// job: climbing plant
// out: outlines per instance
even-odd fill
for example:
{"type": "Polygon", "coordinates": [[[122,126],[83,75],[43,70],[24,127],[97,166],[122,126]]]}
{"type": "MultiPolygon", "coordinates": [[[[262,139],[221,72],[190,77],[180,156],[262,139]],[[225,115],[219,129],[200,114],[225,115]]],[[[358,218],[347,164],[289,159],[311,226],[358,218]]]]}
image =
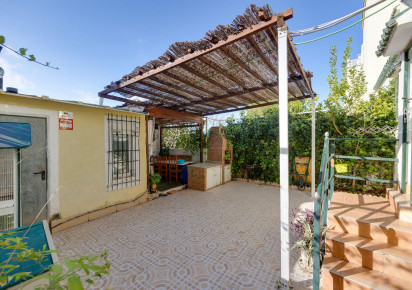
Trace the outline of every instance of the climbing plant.
{"type": "Polygon", "coordinates": [[[58,70],[59,68],[50,65],[50,62],[39,62],[34,55],[35,54],[28,54],[27,51],[29,49],[25,48],[19,48],[19,50],[16,50],[5,44],[6,40],[4,36],[2,35],[0,35],[0,47],[4,47],[18,55],[25,58],[29,61],[31,61],[50,68],[58,70]]]}
{"type": "MultiPolygon", "coordinates": [[[[178,148],[183,149],[191,153],[191,154],[195,154],[199,153],[200,143],[200,129],[197,127],[190,127],[186,128],[163,129],[163,146],[170,148],[178,148]]],[[[204,149],[206,147],[205,140],[204,141],[204,149]]]]}

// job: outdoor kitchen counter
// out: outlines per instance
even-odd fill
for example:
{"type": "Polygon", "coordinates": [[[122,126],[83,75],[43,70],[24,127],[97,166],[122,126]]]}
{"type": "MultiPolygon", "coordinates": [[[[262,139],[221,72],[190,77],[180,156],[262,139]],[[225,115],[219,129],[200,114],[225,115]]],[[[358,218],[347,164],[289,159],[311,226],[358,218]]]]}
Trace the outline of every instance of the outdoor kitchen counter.
{"type": "Polygon", "coordinates": [[[203,163],[198,163],[191,165],[187,166],[188,170],[188,188],[202,191],[206,191],[217,186],[222,184],[222,164],[217,162],[209,162],[203,163]]]}
{"type": "Polygon", "coordinates": [[[188,167],[207,168],[217,166],[221,166],[222,164],[218,162],[206,162],[204,163],[197,163],[188,165],[188,167]]]}

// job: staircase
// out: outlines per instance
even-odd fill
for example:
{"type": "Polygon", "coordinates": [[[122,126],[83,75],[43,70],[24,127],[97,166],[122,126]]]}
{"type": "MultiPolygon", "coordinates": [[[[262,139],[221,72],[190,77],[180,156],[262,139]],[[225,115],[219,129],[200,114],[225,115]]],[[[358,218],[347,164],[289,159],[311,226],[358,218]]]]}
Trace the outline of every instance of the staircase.
{"type": "Polygon", "coordinates": [[[322,289],[412,289],[412,224],[398,218],[399,212],[396,201],[390,193],[387,198],[335,192],[328,212],[328,226],[332,226],[326,236],[326,253],[322,268],[322,289]]]}

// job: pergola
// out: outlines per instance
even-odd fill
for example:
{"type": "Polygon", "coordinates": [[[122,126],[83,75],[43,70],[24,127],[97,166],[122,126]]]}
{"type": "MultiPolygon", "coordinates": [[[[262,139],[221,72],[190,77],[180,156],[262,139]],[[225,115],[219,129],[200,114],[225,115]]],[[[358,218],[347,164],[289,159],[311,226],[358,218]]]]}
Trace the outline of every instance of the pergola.
{"type": "MultiPolygon", "coordinates": [[[[207,32],[204,38],[198,41],[173,43],[166,52],[157,59],[135,68],[132,73],[126,75],[120,80],[112,83],[99,93],[101,104],[104,98],[144,107],[150,116],[167,123],[195,123],[203,128],[203,117],[218,114],[250,109],[270,105],[279,104],[280,162],[281,226],[282,253],[281,278],[286,285],[289,279],[289,248],[288,199],[289,192],[288,129],[288,102],[312,98],[312,106],[315,96],[311,87],[312,73],[304,70],[286,25],[284,21],[293,17],[292,7],[275,15],[269,6],[258,7],[251,5],[244,14],[237,16],[229,26],[220,25],[214,30],[207,32]]],[[[312,148],[312,158],[314,155],[314,148],[312,148]]]]}

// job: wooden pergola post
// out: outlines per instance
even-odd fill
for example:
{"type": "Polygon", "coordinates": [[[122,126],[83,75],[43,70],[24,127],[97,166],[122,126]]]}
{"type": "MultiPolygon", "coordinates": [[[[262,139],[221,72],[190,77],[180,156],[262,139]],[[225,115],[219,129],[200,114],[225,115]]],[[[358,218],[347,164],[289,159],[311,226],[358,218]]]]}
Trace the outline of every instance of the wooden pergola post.
{"type": "Polygon", "coordinates": [[[146,141],[146,161],[147,179],[147,191],[150,192],[150,165],[149,146],[148,137],[149,132],[148,128],[149,124],[149,116],[146,115],[145,117],[146,141]]]}
{"type": "Polygon", "coordinates": [[[199,125],[200,131],[200,163],[203,163],[203,145],[204,147],[203,140],[203,119],[199,125]]]}
{"type": "Polygon", "coordinates": [[[159,139],[160,145],[159,143],[160,151],[161,153],[162,151],[163,147],[162,149],[163,135],[163,129],[161,125],[162,124],[159,124],[159,128],[160,134],[159,133],[160,137],[159,139]]]}
{"type": "Polygon", "coordinates": [[[288,32],[287,27],[282,20],[283,24],[278,22],[278,54],[279,86],[279,141],[280,163],[280,225],[281,247],[281,275],[280,283],[284,289],[288,289],[289,281],[289,160],[288,143],[289,139],[288,132],[288,32]]]}

